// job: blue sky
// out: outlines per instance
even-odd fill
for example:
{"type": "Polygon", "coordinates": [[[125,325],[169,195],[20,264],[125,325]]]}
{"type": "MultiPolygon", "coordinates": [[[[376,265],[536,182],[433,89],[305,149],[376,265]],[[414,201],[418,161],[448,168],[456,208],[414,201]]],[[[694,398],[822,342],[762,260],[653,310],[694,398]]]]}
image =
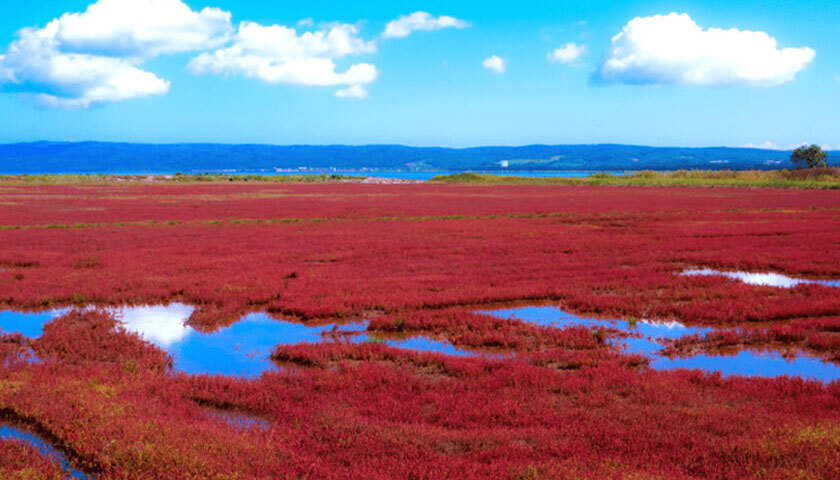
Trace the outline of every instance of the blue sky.
{"type": "Polygon", "coordinates": [[[38,140],[308,144],[353,144],[388,143],[447,146],[604,143],[692,146],[766,144],[783,148],[809,141],[840,150],[840,133],[834,112],[840,111],[840,49],[836,48],[840,9],[837,1],[660,1],[514,2],[370,1],[366,2],[217,0],[113,0],[95,15],[63,17],[55,34],[46,25],[65,13],[83,13],[94,0],[69,0],[6,4],[0,23],[0,102],[0,143],[38,140]],[[339,36],[327,46],[300,37],[306,31],[339,36]],[[169,4],[165,11],[137,14],[156,1],[169,4]],[[426,16],[404,19],[385,35],[389,23],[416,12],[429,12],[426,16]],[[18,32],[30,26],[28,41],[18,32]],[[548,53],[564,48],[550,61],[548,53]]]}

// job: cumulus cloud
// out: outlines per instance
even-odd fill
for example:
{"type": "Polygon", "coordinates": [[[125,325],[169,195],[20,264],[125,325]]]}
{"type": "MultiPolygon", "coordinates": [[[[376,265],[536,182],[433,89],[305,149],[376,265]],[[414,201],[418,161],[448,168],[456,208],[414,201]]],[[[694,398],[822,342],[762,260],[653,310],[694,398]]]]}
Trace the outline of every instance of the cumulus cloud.
{"type": "Polygon", "coordinates": [[[501,74],[505,73],[507,68],[507,64],[506,60],[500,57],[494,55],[485,59],[482,64],[484,68],[496,74],[501,74]]]}
{"type": "Polygon", "coordinates": [[[767,87],[788,83],[815,58],[815,51],[809,48],[779,48],[776,40],[765,32],[733,29],[701,28],[686,14],[673,14],[636,18],[629,22],[620,33],[612,37],[612,45],[596,76],[596,80],[634,84],[661,84],[700,87],[730,85],[767,87]]]}
{"type": "Polygon", "coordinates": [[[403,38],[408,37],[413,31],[433,31],[448,28],[454,28],[461,29],[469,27],[469,23],[465,21],[449,16],[443,16],[435,17],[426,12],[419,11],[408,15],[404,15],[388,23],[383,34],[383,38],[403,38]]]}
{"type": "Polygon", "coordinates": [[[76,53],[61,53],[55,45],[54,24],[42,30],[23,29],[20,33],[20,39],[12,44],[4,57],[0,58],[0,82],[5,91],[15,92],[30,96],[45,106],[67,108],[85,108],[93,103],[114,101],[167,93],[170,83],[138,68],[128,61],[118,58],[76,53]]]}
{"type": "Polygon", "coordinates": [[[196,13],[179,0],[99,0],[82,13],[67,13],[40,28],[23,28],[0,60],[0,89],[21,94],[49,107],[84,108],[96,103],[111,102],[166,93],[170,86],[169,82],[139,68],[142,63],[161,54],[181,52],[214,47],[226,41],[231,30],[229,13],[207,8],[196,13]]]}
{"type": "Polygon", "coordinates": [[[359,38],[357,26],[345,24],[335,24],[320,30],[300,34],[293,28],[278,25],[266,26],[251,22],[243,22],[229,47],[199,55],[190,62],[189,69],[196,74],[240,75],[273,84],[288,84],[306,86],[349,86],[336,95],[342,98],[361,98],[368,93],[362,86],[374,82],[379,73],[375,65],[367,63],[355,63],[344,71],[339,71],[335,61],[348,56],[372,53],[376,51],[376,43],[359,38]]]}
{"type": "Polygon", "coordinates": [[[584,55],[587,53],[587,47],[584,45],[580,45],[573,42],[565,45],[552,51],[547,54],[547,59],[550,63],[573,64],[577,61],[584,55]]]}
{"type": "Polygon", "coordinates": [[[231,14],[216,8],[205,8],[199,12],[193,11],[180,0],[99,0],[82,13],[67,13],[52,22],[58,23],[56,38],[64,51],[100,54],[106,56],[151,58],[157,55],[208,49],[216,47],[226,42],[232,32],[231,14]]]}
{"type": "Polygon", "coordinates": [[[369,94],[368,90],[364,86],[360,85],[350,85],[352,86],[336,91],[335,96],[339,98],[360,99],[368,98],[369,94]]]}

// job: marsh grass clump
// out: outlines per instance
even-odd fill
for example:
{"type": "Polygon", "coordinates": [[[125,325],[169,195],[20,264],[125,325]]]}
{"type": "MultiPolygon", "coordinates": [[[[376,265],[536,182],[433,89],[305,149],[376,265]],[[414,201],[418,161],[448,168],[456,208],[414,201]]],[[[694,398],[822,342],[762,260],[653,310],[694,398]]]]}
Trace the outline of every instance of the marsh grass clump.
{"type": "Polygon", "coordinates": [[[82,258],[74,261],[72,265],[74,269],[86,269],[95,268],[101,266],[101,264],[97,257],[93,256],[87,256],[89,257],[82,258]]]}
{"type": "Polygon", "coordinates": [[[124,369],[132,371],[140,369],[162,372],[172,367],[172,359],[163,351],[143,339],[139,335],[125,331],[113,316],[103,311],[89,311],[85,312],[73,311],[46,324],[42,335],[33,342],[33,349],[40,358],[62,363],[80,365],[91,363],[120,365],[124,369]]]}

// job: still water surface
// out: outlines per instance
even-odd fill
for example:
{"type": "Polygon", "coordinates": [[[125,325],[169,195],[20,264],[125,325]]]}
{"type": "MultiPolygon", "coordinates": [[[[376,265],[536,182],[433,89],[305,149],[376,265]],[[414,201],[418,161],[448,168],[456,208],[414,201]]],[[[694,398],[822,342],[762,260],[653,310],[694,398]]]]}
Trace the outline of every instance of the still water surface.
{"type": "Polygon", "coordinates": [[[734,355],[722,355],[702,354],[684,358],[669,358],[659,354],[663,346],[662,340],[679,338],[686,335],[704,335],[714,329],[686,326],[676,322],[656,322],[641,320],[632,324],[624,320],[603,320],[580,317],[564,311],[560,308],[547,306],[497,310],[482,312],[503,318],[516,318],[539,325],[556,327],[583,326],[591,328],[613,328],[634,335],[633,337],[615,340],[614,344],[621,346],[629,353],[642,354],[651,358],[651,367],[658,370],[668,370],[680,368],[699,369],[708,372],[719,372],[725,376],[733,375],[763,377],[792,376],[829,382],[840,379],[840,367],[830,362],[824,362],[801,354],[789,359],[775,353],[761,353],[750,351],[741,351],[734,355]]]}
{"type": "MultiPolygon", "coordinates": [[[[457,348],[443,341],[421,336],[399,339],[372,336],[365,333],[366,326],[360,323],[340,325],[313,325],[277,320],[264,313],[251,313],[232,325],[211,333],[202,333],[186,324],[194,310],[192,306],[175,303],[165,306],[147,306],[114,308],[110,310],[128,331],[134,332],[168,352],[173,358],[175,371],[197,374],[216,374],[252,378],[277,368],[269,357],[272,349],[279,345],[346,340],[357,342],[376,341],[393,347],[423,352],[434,352],[456,356],[473,356],[477,353],[457,348]]],[[[540,325],[557,327],[580,326],[591,328],[612,328],[631,334],[630,338],[617,339],[614,343],[629,352],[650,356],[652,368],[663,370],[679,368],[690,368],[730,375],[773,377],[785,375],[816,379],[828,382],[840,379],[840,367],[803,355],[783,359],[779,354],[743,351],[733,355],[702,354],[686,358],[668,358],[659,354],[664,339],[676,339],[686,335],[704,335],[713,329],[686,326],[676,322],[657,322],[642,320],[633,323],[623,320],[602,320],[576,316],[556,307],[525,307],[484,312],[503,318],[517,318],[540,325]]],[[[4,332],[19,332],[28,337],[36,337],[41,334],[45,323],[63,314],[66,309],[40,313],[0,312],[0,329],[4,332]]]]}
{"type": "Polygon", "coordinates": [[[774,273],[729,272],[710,269],[691,269],[680,273],[684,276],[722,276],[748,284],[759,286],[768,286],[780,288],[792,288],[800,285],[815,284],[833,287],[840,287],[840,280],[822,280],[800,279],[794,278],[780,274],[774,273]]]}
{"type": "MultiPolygon", "coordinates": [[[[169,353],[173,358],[174,370],[194,374],[217,374],[253,378],[276,367],[269,357],[275,346],[327,341],[344,338],[356,343],[374,341],[394,347],[418,351],[434,352],[457,356],[467,356],[475,353],[456,348],[445,342],[420,336],[402,339],[380,338],[365,334],[366,325],[358,323],[345,324],[309,325],[275,319],[264,313],[249,314],[234,324],[211,333],[200,332],[186,324],[196,307],[177,303],[164,306],[138,306],[107,309],[118,319],[126,330],[135,333],[169,353]],[[342,335],[326,335],[335,330],[342,335]]],[[[44,324],[66,313],[67,309],[37,313],[29,313],[6,311],[0,313],[0,331],[20,333],[33,339],[42,333],[44,324]]]]}

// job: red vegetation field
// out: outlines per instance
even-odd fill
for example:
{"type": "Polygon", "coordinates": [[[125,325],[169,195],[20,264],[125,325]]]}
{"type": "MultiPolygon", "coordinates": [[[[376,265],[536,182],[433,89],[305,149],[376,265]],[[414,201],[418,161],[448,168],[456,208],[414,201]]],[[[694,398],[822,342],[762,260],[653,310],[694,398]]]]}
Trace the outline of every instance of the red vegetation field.
{"type": "Polygon", "coordinates": [[[43,457],[35,448],[24,445],[15,441],[0,441],[0,477],[7,479],[28,479],[61,480],[66,479],[66,474],[62,471],[61,467],[48,458],[43,457]]]}
{"type": "MultiPolygon", "coordinates": [[[[752,286],[717,277],[678,276],[688,267],[777,272],[804,278],[840,279],[840,191],[594,187],[336,184],[306,185],[0,186],[0,306],[22,310],[74,305],[164,304],[177,301],[198,306],[189,323],[204,332],[230,324],[247,312],[268,311],[277,316],[307,322],[368,320],[371,334],[424,335],[498,355],[457,358],[398,349],[375,343],[329,343],[280,346],[272,354],[282,367],[253,380],[172,373],[165,352],[118,328],[108,313],[70,313],[47,325],[41,338],[0,337],[0,413],[4,422],[35,430],[64,452],[74,465],[97,479],[264,478],[356,479],[427,478],[717,478],[840,478],[840,385],[793,379],[726,378],[689,371],[657,372],[646,368],[646,358],[623,354],[604,341],[604,334],[579,327],[562,330],[470,313],[478,307],[497,304],[555,302],[579,314],[671,320],[693,325],[741,327],[741,335],[683,339],[669,347],[675,354],[720,348],[800,349],[826,359],[840,359],[840,297],[836,288],[809,284],[790,289],[752,286]],[[271,428],[236,428],[207,413],[210,408],[253,415],[270,422],[271,428]],[[41,361],[20,359],[30,347],[41,361]]],[[[52,466],[27,453],[25,462],[48,479],[52,466]]],[[[0,464],[9,464],[13,447],[0,443],[0,464]]]]}

